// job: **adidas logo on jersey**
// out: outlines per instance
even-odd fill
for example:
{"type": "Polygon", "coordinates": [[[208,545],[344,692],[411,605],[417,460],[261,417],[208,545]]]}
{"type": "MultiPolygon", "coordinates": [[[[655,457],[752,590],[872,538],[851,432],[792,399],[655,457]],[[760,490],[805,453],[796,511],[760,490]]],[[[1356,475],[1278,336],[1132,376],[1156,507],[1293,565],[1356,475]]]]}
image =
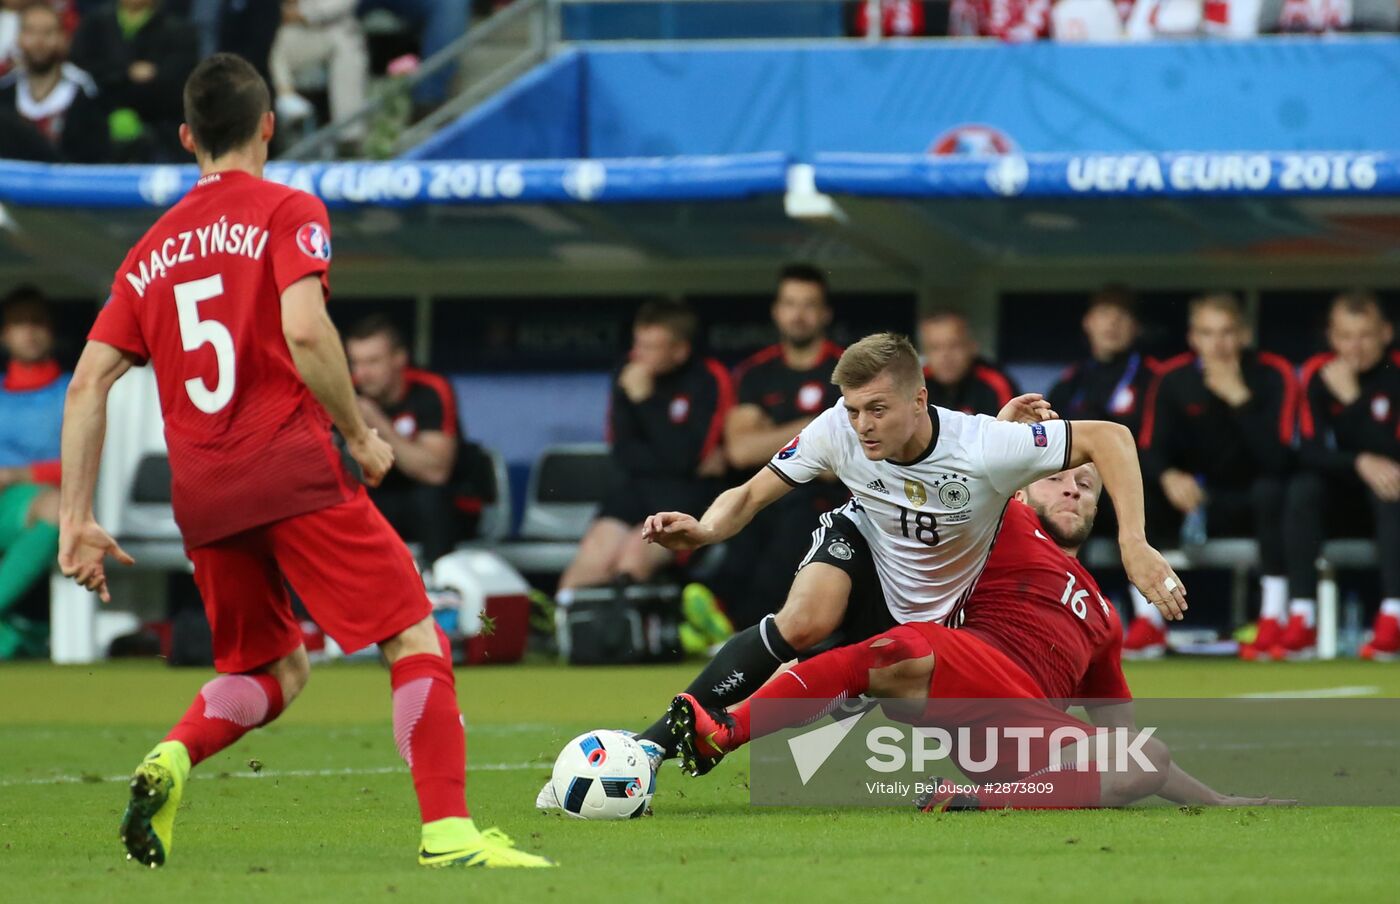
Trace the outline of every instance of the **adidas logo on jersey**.
{"type": "Polygon", "coordinates": [[[884,494],[889,495],[889,492],[881,479],[877,479],[865,485],[867,489],[884,494]]]}

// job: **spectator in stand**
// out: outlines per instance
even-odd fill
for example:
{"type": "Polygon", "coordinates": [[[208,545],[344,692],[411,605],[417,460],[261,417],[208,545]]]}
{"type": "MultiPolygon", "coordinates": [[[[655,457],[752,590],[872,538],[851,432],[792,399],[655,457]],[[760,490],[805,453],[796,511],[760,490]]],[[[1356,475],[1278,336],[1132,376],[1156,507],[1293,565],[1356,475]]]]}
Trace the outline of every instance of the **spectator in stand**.
{"type": "MultiPolygon", "coordinates": [[[[1120,285],[1109,285],[1090,297],[1081,325],[1089,347],[1089,358],[1068,368],[1046,397],[1061,417],[1074,420],[1108,420],[1127,426],[1136,436],[1140,430],[1144,403],[1159,363],[1136,347],[1141,328],[1136,313],[1136,299],[1129,289],[1120,285]]],[[[1101,505],[1095,524],[1095,535],[1116,537],[1117,525],[1110,506],[1101,505]]]]}
{"type": "MultiPolygon", "coordinates": [[[[908,37],[929,35],[925,4],[916,0],[884,0],[880,5],[879,24],[877,34],[883,37],[908,37]]],[[[862,0],[856,0],[852,32],[854,36],[867,36],[870,32],[870,6],[862,0]]]]}
{"type": "Polygon", "coordinates": [[[20,28],[20,13],[34,0],[0,0],[0,73],[8,72],[17,62],[18,52],[18,40],[20,28]]]}
{"type": "MultiPolygon", "coordinates": [[[[355,14],[356,0],[284,0],[281,10],[282,23],[272,47],[269,63],[276,100],[275,105],[277,115],[290,124],[314,116],[314,106],[297,92],[294,77],[296,71],[312,65],[328,67],[329,96],[332,122],[343,122],[365,104],[369,75],[369,56],[364,32],[355,14]]],[[[360,121],[346,127],[342,140],[353,149],[364,138],[366,123],[360,121]]]]}
{"type": "Polygon", "coordinates": [[[94,77],[106,112],[114,156],[120,161],[183,160],[188,156],[179,146],[178,127],[183,119],[183,83],[197,62],[198,36],[188,23],[164,9],[161,0],[119,0],[84,17],[73,40],[72,61],[94,77]]]}
{"type": "Polygon", "coordinates": [[[1088,346],[1089,358],[1073,365],[1063,373],[1048,395],[1053,408],[1064,418],[1108,420],[1123,424],[1137,435],[1142,420],[1143,404],[1158,365],[1155,359],[1143,353],[1137,346],[1140,330],[1135,296],[1126,286],[1110,285],[1091,296],[1081,324],[1088,346]]]}
{"type": "Polygon", "coordinates": [[[496,490],[490,464],[479,447],[464,441],[458,422],[456,400],[450,384],[442,376],[410,367],[407,345],[397,327],[388,318],[377,315],[363,319],[346,334],[346,350],[363,418],[395,451],[395,464],[380,486],[369,490],[371,499],[405,541],[421,543],[423,564],[429,565],[475,534],[483,502],[494,501],[496,490]]]}
{"type": "Polygon", "coordinates": [[[972,336],[966,316],[958,312],[943,309],[919,320],[918,331],[930,404],[967,413],[982,413],[995,417],[1002,407],[1019,394],[1013,380],[993,364],[979,357],[979,348],[972,336]]]}
{"type": "Polygon", "coordinates": [[[1049,35],[1052,0],[951,0],[949,15],[949,35],[961,37],[993,37],[1009,42],[1024,42],[1042,39],[1049,35]]]}
{"type": "Polygon", "coordinates": [[[583,537],[574,559],[560,578],[558,600],[561,607],[571,605],[573,588],[605,584],[620,578],[644,581],[671,560],[671,552],[642,540],[640,526],[647,516],[662,511],[702,512],[720,491],[727,464],[720,442],[726,417],[734,401],[729,374],[719,362],[698,356],[693,350],[698,324],[694,312],[681,302],[657,301],[644,304],[634,319],[632,351],[613,382],[610,416],[613,476],[599,513],[583,537]]]}
{"type": "Polygon", "coordinates": [[[1355,535],[1360,530],[1374,533],[1380,570],[1382,599],[1370,642],[1361,649],[1363,659],[1393,659],[1400,655],[1400,353],[1392,349],[1393,328],[1375,297],[1368,292],[1348,292],[1332,303],[1327,335],[1332,351],[1310,358],[1303,370],[1303,397],[1300,415],[1300,470],[1289,489],[1286,515],[1291,603],[1287,625],[1280,633],[1276,614],[1270,632],[1279,639],[1273,647],[1274,656],[1296,655],[1310,649],[1315,641],[1316,562],[1325,536],[1355,535]]]}
{"type": "Polygon", "coordinates": [[[87,73],[66,61],[68,42],[59,14],[48,5],[34,4],[22,13],[20,39],[20,67],[0,79],[0,109],[13,113],[23,122],[15,122],[12,127],[30,130],[43,141],[31,143],[34,148],[45,151],[44,156],[22,155],[28,159],[94,164],[105,159],[108,145],[105,117],[98,102],[96,84],[87,73]]]}
{"type": "Polygon", "coordinates": [[[46,637],[44,629],[13,612],[16,603],[51,569],[58,549],[58,493],[61,421],[70,374],[63,372],[52,356],[54,336],[46,302],[39,290],[25,286],[12,291],[0,306],[0,338],[9,359],[0,393],[0,659],[43,653],[46,637]]]}
{"type": "MultiPolygon", "coordinates": [[[[469,0],[360,0],[359,10],[361,15],[372,9],[384,9],[407,21],[420,31],[420,56],[426,60],[463,35],[467,31],[469,14],[469,0]]],[[[445,103],[456,71],[455,64],[444,67],[418,84],[413,93],[415,118],[420,118],[445,103]]]]}
{"type": "MultiPolygon", "coordinates": [[[[738,403],[725,420],[724,447],[730,466],[746,478],[764,465],[816,416],[840,400],[840,390],[829,381],[842,349],[825,337],[832,318],[824,274],[814,267],[795,263],[782,269],[771,313],[779,341],[743,361],[734,372],[738,403]]],[[[748,628],[784,603],[795,572],[810,543],[810,531],[818,516],[839,506],[850,495],[837,481],[818,479],[797,488],[756,516],[754,525],[727,541],[718,576],[711,582],[736,629],[748,628]]]]}
{"type": "MultiPolygon", "coordinates": [[[[1292,460],[1298,392],[1293,366],[1280,356],[1248,349],[1252,337],[1238,302],[1231,294],[1206,294],[1190,302],[1188,340],[1191,351],[1164,362],[1149,394],[1139,435],[1148,508],[1147,526],[1150,541],[1166,549],[1181,541],[1199,544],[1209,537],[1254,537],[1259,543],[1262,609],[1265,618],[1287,606],[1286,562],[1283,535],[1283,501],[1292,460]]],[[[1124,646],[1124,656],[1158,655],[1165,647],[1165,631],[1154,606],[1138,604],[1124,646]]]]}

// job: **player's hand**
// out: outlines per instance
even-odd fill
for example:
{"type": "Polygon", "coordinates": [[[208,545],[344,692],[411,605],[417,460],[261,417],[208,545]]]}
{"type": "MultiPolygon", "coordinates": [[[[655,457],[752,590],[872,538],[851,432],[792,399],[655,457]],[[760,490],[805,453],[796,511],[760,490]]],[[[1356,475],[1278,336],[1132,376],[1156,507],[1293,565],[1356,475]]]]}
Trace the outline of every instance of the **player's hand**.
{"type": "Polygon", "coordinates": [[[642,535],[644,540],[674,551],[692,550],[707,545],[710,541],[709,530],[692,516],[681,512],[665,512],[651,515],[643,522],[642,535]]]}
{"type": "Polygon", "coordinates": [[[1048,401],[1039,393],[1026,393],[1011,399],[998,413],[997,420],[1019,423],[1033,424],[1048,420],[1058,419],[1059,415],[1053,409],[1048,401]]]}
{"type": "Polygon", "coordinates": [[[1129,579],[1145,598],[1155,604],[1166,620],[1181,620],[1187,607],[1186,587],[1160,553],[1144,541],[1137,541],[1127,544],[1121,544],[1122,564],[1129,579]]]}
{"type": "Polygon", "coordinates": [[[1191,475],[1177,469],[1167,469],[1161,476],[1161,484],[1163,491],[1171,505],[1183,514],[1194,511],[1207,501],[1206,494],[1198,481],[1191,475]]]}
{"type": "Polygon", "coordinates": [[[648,368],[639,362],[631,361],[621,369],[617,382],[632,403],[639,403],[649,398],[654,390],[654,376],[648,368]]]}
{"type": "Polygon", "coordinates": [[[105,559],[108,555],[126,566],[134,565],[134,559],[93,519],[79,524],[61,523],[60,531],[58,561],[62,573],[91,592],[96,592],[103,603],[111,602],[105,571],[105,559]]]}
{"type": "Polygon", "coordinates": [[[1340,358],[1334,358],[1320,369],[1319,376],[1333,396],[1344,405],[1350,405],[1358,399],[1361,393],[1358,376],[1354,368],[1340,358]]]}
{"type": "Polygon", "coordinates": [[[379,434],[376,429],[369,429],[359,441],[353,442],[347,441],[347,449],[361,469],[363,483],[370,487],[378,487],[394,463],[394,453],[392,448],[379,434]]]}
{"type": "Polygon", "coordinates": [[[1390,502],[1400,500],[1400,463],[1386,456],[1370,453],[1361,453],[1356,456],[1355,466],[1357,473],[1381,501],[1390,502]]]}

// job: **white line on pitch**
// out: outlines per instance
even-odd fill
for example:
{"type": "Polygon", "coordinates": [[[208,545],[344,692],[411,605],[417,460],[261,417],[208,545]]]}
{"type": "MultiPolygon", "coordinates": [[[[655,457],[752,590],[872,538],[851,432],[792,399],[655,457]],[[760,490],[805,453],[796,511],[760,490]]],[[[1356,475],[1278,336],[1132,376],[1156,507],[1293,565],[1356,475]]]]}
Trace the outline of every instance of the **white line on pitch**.
{"type": "MultiPolygon", "coordinates": [[[[377,767],[307,770],[265,770],[259,773],[248,771],[221,773],[206,772],[193,775],[192,778],[213,780],[233,778],[238,779],[260,779],[289,777],[325,777],[391,774],[398,773],[409,774],[406,765],[377,767]]],[[[55,776],[44,778],[14,779],[0,780],[0,787],[35,785],[125,782],[130,780],[130,774],[110,776],[55,776]]],[[[521,771],[531,769],[548,769],[550,764],[542,761],[513,763],[468,763],[468,773],[475,771],[521,771]]]]}
{"type": "Polygon", "coordinates": [[[1378,696],[1381,692],[1381,688],[1376,686],[1341,686],[1339,687],[1249,693],[1237,695],[1236,699],[1316,699],[1378,696]]]}

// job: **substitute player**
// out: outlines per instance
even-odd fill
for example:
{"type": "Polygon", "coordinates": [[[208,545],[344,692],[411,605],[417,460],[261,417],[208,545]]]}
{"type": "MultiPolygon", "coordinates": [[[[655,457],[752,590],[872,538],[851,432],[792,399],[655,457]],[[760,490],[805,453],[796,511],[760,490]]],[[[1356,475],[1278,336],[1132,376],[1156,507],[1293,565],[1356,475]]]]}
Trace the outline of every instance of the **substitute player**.
{"type": "MultiPolygon", "coordinates": [[[[835,649],[795,665],[730,712],[708,711],[687,694],[678,696],[672,706],[673,725],[680,736],[682,763],[692,775],[708,770],[726,753],[757,736],[824,715],[846,699],[864,694],[886,699],[886,708],[902,710],[912,702],[915,715],[900,720],[949,727],[972,726],[969,738],[984,739],[986,728],[1039,728],[1043,736],[1028,746],[1028,769],[1020,772],[1015,745],[1002,741],[980,787],[939,786],[921,802],[924,809],[1051,808],[1124,805],[1155,793],[1177,803],[1244,805],[1282,801],[1221,795],[1181,770],[1159,739],[1147,738],[1140,744],[1147,766],[1129,757],[1090,771],[1056,770],[1047,741],[1056,729],[1077,729],[1086,738],[1094,729],[1062,712],[1069,699],[1084,700],[1094,724],[1134,730],[1130,692],[1121,669],[1121,620],[1076,555],[1092,530],[1101,486],[1095,467],[1088,464],[1041,479],[1018,491],[1009,506],[987,566],[956,630],[931,622],[906,623],[863,642],[835,649]],[[765,700],[789,700],[780,714],[765,708],[755,720],[753,704],[765,700]]],[[[984,746],[961,751],[973,763],[991,763],[984,746]]],[[[862,547],[857,554],[868,559],[872,551],[862,547]]]]}
{"type": "MultiPolygon", "coordinates": [[[[901,622],[946,622],[965,604],[983,569],[1011,494],[1036,479],[1093,460],[1118,510],[1121,558],[1129,579],[1170,618],[1180,618],[1185,605],[1184,586],[1144,537],[1141,478],[1131,433],[1120,425],[1099,421],[1011,423],[930,406],[916,354],[906,338],[883,332],[869,336],[845,350],[833,374],[843,399],[815,419],[748,482],[721,495],[700,520],[680,512],[657,513],[644,524],[644,536],[668,548],[687,549],[722,541],[747,526],[757,512],[795,487],[831,470],[852,493],[852,501],[823,516],[781,611],[731,638],[687,689],[703,706],[720,707],[746,699],[784,664],[838,634],[845,643],[871,637],[901,622]]],[[[641,738],[670,753],[670,730],[664,717],[643,732],[641,738]]]]}
{"type": "Polygon", "coordinates": [[[411,771],[423,822],[419,864],[535,868],[551,861],[517,850],[499,830],[477,831],[465,805],[465,740],[445,638],[437,629],[410,554],[349,473],[331,439],[333,423],[368,484],[378,484],[394,462],[390,446],[366,425],[356,404],[341,341],[325,310],[331,249],[326,207],[310,194],[261,180],[274,127],[267,86],[252,66],[233,54],[216,54],[199,65],[186,82],[180,141],[199,161],[201,179],[133,248],[116,274],[110,298],[94,325],[68,391],[63,428],[59,564],[65,574],[109,600],[103,557],[133,562],[93,517],[92,501],[104,438],[106,402],[112,384],[131,367],[150,361],[155,368],[171,465],[173,506],[211,625],[217,677],[205,685],[185,715],[135,770],[121,832],[130,857],[155,868],[169,858],[174,823],[190,768],[278,716],[306,685],[309,662],[284,581],[294,587],[314,619],[349,652],[377,642],[391,667],[394,738],[411,771]]]}

